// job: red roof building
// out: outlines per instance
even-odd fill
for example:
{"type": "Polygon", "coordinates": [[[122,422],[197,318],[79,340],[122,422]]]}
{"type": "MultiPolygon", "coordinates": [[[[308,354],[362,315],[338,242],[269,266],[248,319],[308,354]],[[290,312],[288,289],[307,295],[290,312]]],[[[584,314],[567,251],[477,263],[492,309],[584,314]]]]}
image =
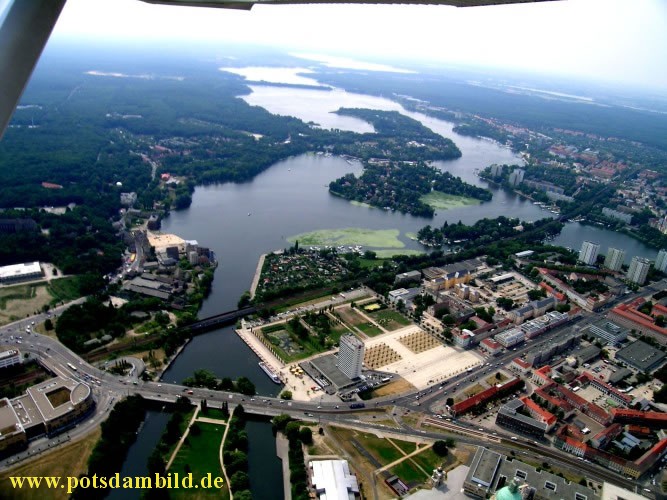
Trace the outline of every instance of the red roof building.
{"type": "Polygon", "coordinates": [[[460,415],[468,412],[477,407],[487,403],[510,392],[518,386],[521,381],[520,379],[512,379],[500,387],[494,386],[481,392],[454,405],[451,409],[451,413],[454,415],[460,415]]]}
{"type": "Polygon", "coordinates": [[[667,428],[667,413],[648,411],[646,412],[637,410],[625,409],[612,409],[611,412],[613,422],[617,422],[623,424],[633,424],[647,426],[653,426],[661,428],[667,428]]]}
{"type": "Polygon", "coordinates": [[[625,327],[637,330],[643,334],[651,336],[663,344],[667,344],[667,329],[656,325],[654,318],[641,312],[636,309],[637,305],[641,305],[635,301],[630,304],[621,304],[613,308],[609,314],[609,319],[625,327]]]}
{"type": "Polygon", "coordinates": [[[531,379],[536,385],[542,386],[547,384],[553,380],[550,378],[551,368],[548,364],[539,369],[534,371],[531,379]]]}
{"type": "Polygon", "coordinates": [[[524,403],[527,410],[533,418],[547,424],[547,432],[549,432],[557,422],[557,417],[548,411],[542,408],[536,403],[527,396],[525,396],[519,399],[524,403]]]}
{"type": "Polygon", "coordinates": [[[531,364],[527,362],[522,359],[517,357],[513,359],[509,366],[509,369],[524,374],[531,368],[531,364]]]}
{"type": "Polygon", "coordinates": [[[575,379],[584,386],[591,384],[595,387],[616,402],[625,406],[629,405],[632,402],[633,398],[627,395],[622,393],[618,390],[605,382],[596,378],[595,376],[588,372],[584,372],[581,376],[575,379]]]}
{"type": "Polygon", "coordinates": [[[480,348],[485,351],[492,355],[499,353],[502,349],[502,345],[496,341],[491,338],[487,338],[480,342],[480,348]]]}

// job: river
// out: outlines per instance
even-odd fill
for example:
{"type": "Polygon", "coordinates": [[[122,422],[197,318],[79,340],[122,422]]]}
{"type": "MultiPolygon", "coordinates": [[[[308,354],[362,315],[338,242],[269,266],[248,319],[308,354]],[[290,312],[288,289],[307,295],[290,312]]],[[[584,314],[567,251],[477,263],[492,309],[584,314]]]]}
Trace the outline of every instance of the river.
{"type": "MultiPolygon", "coordinates": [[[[215,251],[219,260],[211,294],[204,303],[199,315],[205,317],[235,308],[240,294],[249,289],[259,256],[263,253],[289,246],[286,237],[313,230],[352,227],[375,229],[398,229],[406,248],[424,249],[405,235],[427,224],[440,227],[445,221],[471,223],[481,218],[502,215],[528,220],[536,220],[550,215],[527,200],[510,192],[489,186],[475,175],[475,171],[494,163],[521,163],[520,159],[507,149],[493,142],[458,135],[452,131],[453,124],[417,113],[407,112],[398,104],[383,98],[353,94],[342,91],[324,91],[253,85],[253,93],[244,98],[251,104],[262,106],[274,113],[291,115],[329,127],[364,132],[373,131],[370,125],[356,119],[344,120],[330,112],[344,106],[400,111],[453,140],[463,153],[460,159],[435,163],[438,167],[477,185],[490,188],[494,195],[492,201],[478,205],[441,211],[431,220],[404,214],[359,206],[329,194],[327,187],[330,181],[349,172],[361,173],[360,164],[335,157],[306,154],[280,161],[248,183],[196,187],[190,208],[172,213],[163,223],[162,231],[197,240],[215,251]]],[[[220,377],[248,376],[261,394],[276,395],[279,390],[258,367],[256,357],[234,332],[231,326],[193,338],[163,376],[164,381],[179,382],[199,368],[209,369],[220,377]]],[[[600,242],[603,253],[609,244],[627,250],[627,261],[635,254],[654,258],[656,252],[625,235],[594,227],[570,223],[554,243],[578,249],[585,238],[600,242]]],[[[262,474],[279,477],[280,462],[268,459],[260,468],[253,459],[250,473],[253,487],[260,483],[262,474]]],[[[261,439],[250,456],[274,456],[273,444],[261,439]]],[[[276,498],[275,493],[281,489],[276,481],[272,490],[273,497],[257,492],[254,498],[276,498]]],[[[141,434],[152,427],[150,420],[141,434]]]]}

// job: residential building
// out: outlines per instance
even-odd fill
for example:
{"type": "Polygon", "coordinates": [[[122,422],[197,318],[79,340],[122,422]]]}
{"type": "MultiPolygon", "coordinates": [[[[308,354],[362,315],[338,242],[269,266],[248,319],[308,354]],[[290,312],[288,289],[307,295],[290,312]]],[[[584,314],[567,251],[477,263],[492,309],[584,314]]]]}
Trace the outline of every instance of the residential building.
{"type": "Polygon", "coordinates": [[[0,353],[0,368],[5,368],[21,364],[22,360],[21,355],[19,351],[15,349],[11,349],[1,352],[0,353]]]}
{"type": "Polygon", "coordinates": [[[407,272],[398,274],[395,277],[394,284],[402,285],[407,283],[416,282],[421,282],[421,272],[416,270],[407,272]]]}
{"type": "Polygon", "coordinates": [[[539,386],[543,386],[553,381],[550,376],[551,372],[551,367],[548,365],[546,365],[537,370],[534,370],[531,379],[532,382],[539,386]]]}
{"type": "Polygon", "coordinates": [[[624,250],[608,247],[608,252],[605,258],[604,265],[607,268],[613,271],[620,271],[624,262],[626,253],[624,250]]]}
{"type": "MultiPolygon", "coordinates": [[[[633,329],[642,334],[651,336],[663,345],[667,343],[667,329],[659,326],[655,324],[655,320],[652,316],[642,313],[637,309],[644,301],[639,299],[629,304],[621,304],[613,308],[609,313],[608,317],[618,324],[628,328],[633,329]]],[[[657,309],[663,316],[662,310],[663,306],[657,303],[654,307],[654,313],[657,309]]]]}
{"type": "Polygon", "coordinates": [[[356,476],[350,472],[347,460],[313,460],[308,463],[310,482],[316,492],[317,498],[328,499],[351,499],[360,498],[360,492],[356,476]]]}
{"type": "Polygon", "coordinates": [[[502,385],[493,386],[454,405],[451,409],[452,415],[461,415],[468,412],[489,402],[508,394],[519,387],[524,382],[520,379],[514,378],[502,385]]]}
{"type": "Polygon", "coordinates": [[[603,215],[607,217],[616,219],[621,220],[629,224],[632,222],[632,215],[627,213],[622,212],[606,207],[602,209],[603,215]]]}
{"type": "Polygon", "coordinates": [[[509,401],[500,408],[496,416],[495,422],[499,425],[520,433],[534,437],[542,438],[547,431],[547,424],[528,415],[524,415],[521,411],[525,406],[522,400],[516,398],[509,401]]]}
{"type": "Polygon", "coordinates": [[[646,279],[649,270],[651,266],[651,260],[644,258],[635,256],[632,260],[629,267],[626,277],[628,281],[635,283],[639,285],[643,285],[646,279]]]}
{"type": "Polygon", "coordinates": [[[532,365],[525,361],[520,358],[514,358],[508,367],[511,370],[521,374],[526,374],[530,369],[532,365]]]}
{"type": "Polygon", "coordinates": [[[341,336],[338,360],[338,367],[345,375],[351,379],[355,379],[361,377],[362,364],[364,356],[364,343],[352,334],[341,336]]]}
{"type": "Polygon", "coordinates": [[[667,428],[667,413],[651,411],[643,411],[628,409],[615,408],[611,410],[613,422],[617,422],[621,424],[630,424],[647,426],[651,426],[657,428],[667,428]]]}
{"type": "Polygon", "coordinates": [[[578,258],[579,261],[585,263],[583,264],[591,265],[595,263],[598,255],[599,249],[599,244],[594,243],[589,241],[584,241],[580,250],[578,258]]]}
{"type": "Polygon", "coordinates": [[[458,346],[463,348],[467,348],[471,346],[474,341],[475,337],[474,333],[466,329],[459,331],[453,331],[452,336],[454,344],[458,346]]]}
{"type": "Polygon", "coordinates": [[[502,350],[502,345],[498,342],[490,338],[486,338],[480,342],[480,349],[485,351],[493,356],[500,353],[502,350]]]}
{"type": "Polygon", "coordinates": [[[509,184],[513,187],[515,187],[522,183],[524,178],[525,171],[521,169],[515,169],[510,173],[509,178],[509,184]]]}
{"type": "Polygon", "coordinates": [[[661,249],[657,255],[654,267],[661,272],[666,272],[667,268],[667,250],[663,249],[661,249]]]}

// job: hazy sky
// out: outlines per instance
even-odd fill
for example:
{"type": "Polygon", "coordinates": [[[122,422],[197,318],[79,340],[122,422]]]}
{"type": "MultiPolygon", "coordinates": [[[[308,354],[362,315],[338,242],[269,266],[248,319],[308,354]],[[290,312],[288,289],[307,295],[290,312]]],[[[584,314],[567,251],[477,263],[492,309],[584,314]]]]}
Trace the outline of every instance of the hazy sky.
{"type": "Polygon", "coordinates": [[[646,86],[667,88],[667,0],[580,0],[458,9],[447,6],[308,5],[296,6],[256,6],[250,12],[219,9],[156,6],[135,0],[69,0],[53,36],[91,39],[210,40],[244,42],[273,46],[284,46],[293,51],[390,58],[394,57],[523,69],[577,76],[614,83],[638,83],[646,86]]]}

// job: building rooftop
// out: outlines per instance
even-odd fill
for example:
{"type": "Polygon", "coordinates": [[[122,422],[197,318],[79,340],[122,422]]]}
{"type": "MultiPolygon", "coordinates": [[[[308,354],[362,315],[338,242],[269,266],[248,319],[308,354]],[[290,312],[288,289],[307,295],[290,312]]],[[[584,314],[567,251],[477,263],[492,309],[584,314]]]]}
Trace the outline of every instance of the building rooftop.
{"type": "Polygon", "coordinates": [[[36,273],[41,273],[41,270],[39,262],[34,262],[30,263],[24,263],[11,265],[0,267],[0,280],[5,280],[13,278],[17,278],[24,275],[28,275],[36,273]]]}
{"type": "Polygon", "coordinates": [[[147,236],[148,241],[151,247],[154,247],[156,251],[158,251],[164,248],[172,246],[184,246],[186,241],[176,235],[172,234],[161,234],[155,233],[148,231],[147,236]]]}
{"type": "Polygon", "coordinates": [[[19,418],[7,398],[0,399],[0,440],[6,435],[16,432],[20,432],[22,429],[19,418]]]}
{"type": "Polygon", "coordinates": [[[492,484],[501,461],[503,457],[498,453],[489,450],[484,448],[478,447],[477,451],[474,457],[469,470],[468,477],[471,481],[479,484],[488,489],[492,484]]]}
{"type": "Polygon", "coordinates": [[[53,420],[67,413],[72,410],[74,406],[86,399],[90,393],[90,387],[82,383],[77,382],[73,380],[60,377],[56,377],[28,388],[27,391],[35,403],[39,412],[45,421],[53,420]]]}
{"type": "Polygon", "coordinates": [[[0,352],[0,360],[1,360],[15,356],[19,354],[19,351],[15,349],[12,349],[0,352]]]}
{"type": "Polygon", "coordinates": [[[347,460],[317,460],[309,462],[309,467],[312,471],[312,483],[317,492],[319,498],[327,500],[349,500],[355,498],[355,493],[359,494],[359,489],[356,476],[350,473],[347,460]]]}
{"type": "Polygon", "coordinates": [[[656,367],[667,357],[666,353],[649,345],[641,340],[637,340],[631,344],[619,350],[616,354],[616,358],[621,360],[642,371],[646,371],[656,367]]]}

